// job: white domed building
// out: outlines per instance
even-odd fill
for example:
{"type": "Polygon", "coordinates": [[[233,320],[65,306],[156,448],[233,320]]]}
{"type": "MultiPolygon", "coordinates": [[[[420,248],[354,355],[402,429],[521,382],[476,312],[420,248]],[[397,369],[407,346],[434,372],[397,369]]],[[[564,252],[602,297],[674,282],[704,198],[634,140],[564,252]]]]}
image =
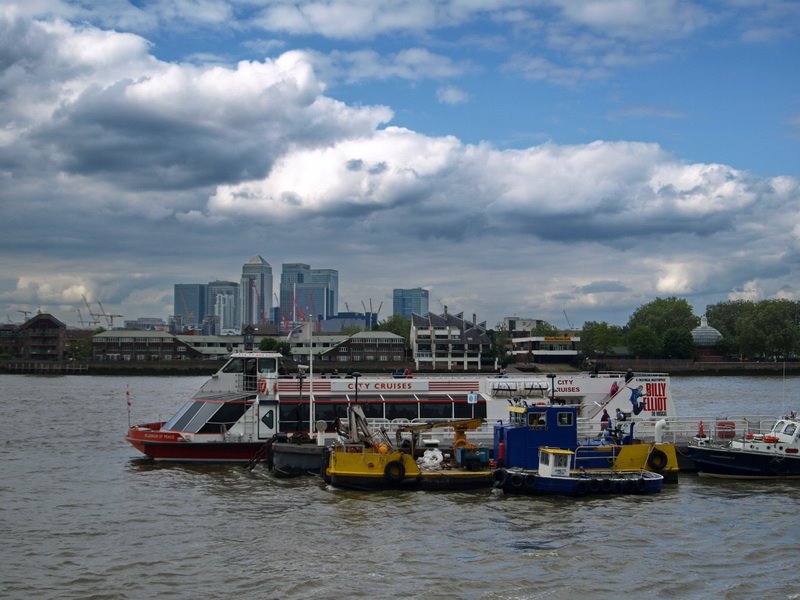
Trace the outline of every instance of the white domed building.
{"type": "Polygon", "coordinates": [[[698,349],[699,360],[704,361],[712,361],[721,360],[721,357],[715,354],[715,346],[724,336],[716,329],[708,325],[707,317],[703,315],[699,326],[691,330],[691,334],[694,342],[698,349]]]}

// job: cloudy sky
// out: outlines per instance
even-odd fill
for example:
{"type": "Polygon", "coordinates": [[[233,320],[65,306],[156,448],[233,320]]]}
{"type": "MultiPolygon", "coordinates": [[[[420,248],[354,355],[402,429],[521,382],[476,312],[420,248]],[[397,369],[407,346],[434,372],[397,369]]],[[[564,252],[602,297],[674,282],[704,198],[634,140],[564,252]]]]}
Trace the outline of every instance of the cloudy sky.
{"type": "Polygon", "coordinates": [[[559,327],[594,320],[623,325],[635,308],[658,297],[685,297],[701,315],[706,304],[732,299],[800,298],[800,2],[774,0],[295,0],[25,0],[0,3],[0,318],[20,323],[23,310],[50,312],[69,324],[77,324],[83,296],[126,318],[167,316],[173,312],[173,284],[239,278],[243,262],[258,253],[272,265],[277,282],[283,262],[303,262],[340,272],[340,305],[383,304],[380,318],[390,315],[393,287],[425,287],[431,291],[431,310],[474,313],[492,327],[506,315],[546,319],[559,327]]]}

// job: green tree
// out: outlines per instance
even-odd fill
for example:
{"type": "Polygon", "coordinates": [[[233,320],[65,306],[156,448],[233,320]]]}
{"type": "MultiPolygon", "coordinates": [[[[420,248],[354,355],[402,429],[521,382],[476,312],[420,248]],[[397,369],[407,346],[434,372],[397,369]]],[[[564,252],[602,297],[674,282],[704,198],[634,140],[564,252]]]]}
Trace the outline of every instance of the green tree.
{"type": "Polygon", "coordinates": [[[662,338],[661,351],[663,357],[668,358],[675,358],[686,359],[693,358],[697,352],[691,332],[684,329],[673,328],[665,331],[662,338]]]}
{"type": "Polygon", "coordinates": [[[621,327],[603,322],[588,321],[584,323],[583,328],[580,335],[581,339],[581,348],[585,356],[604,355],[611,354],[613,347],[624,345],[624,333],[621,327]]]}
{"type": "Polygon", "coordinates": [[[627,344],[630,351],[637,357],[651,358],[660,356],[661,348],[659,336],[649,327],[645,325],[638,325],[627,334],[627,344]]]}
{"type": "Polygon", "coordinates": [[[375,330],[389,332],[402,336],[405,340],[407,346],[409,345],[410,339],[411,321],[399,314],[395,314],[378,323],[375,328],[375,330]]]}
{"type": "Polygon", "coordinates": [[[558,335],[562,332],[558,328],[545,321],[538,321],[535,326],[531,331],[531,336],[547,336],[558,335]]]}
{"type": "Polygon", "coordinates": [[[629,319],[627,327],[630,332],[641,326],[646,326],[660,339],[668,329],[674,328],[689,331],[699,324],[699,318],[694,316],[692,306],[684,299],[672,297],[664,299],[659,298],[636,309],[629,319]]]}
{"type": "Polygon", "coordinates": [[[501,322],[496,325],[495,329],[489,332],[492,340],[492,353],[495,359],[504,365],[514,361],[511,352],[511,336],[504,323],[501,322]]]}
{"type": "Polygon", "coordinates": [[[755,325],[761,332],[764,342],[764,357],[774,359],[785,359],[796,354],[800,337],[800,331],[798,331],[797,319],[798,304],[792,301],[784,299],[780,300],[767,300],[759,302],[756,308],[754,321],[755,325]]]}
{"type": "Polygon", "coordinates": [[[92,353],[91,346],[91,338],[74,339],[68,346],[67,351],[69,357],[77,361],[85,361],[89,359],[92,353]]]}
{"type": "Polygon", "coordinates": [[[284,356],[289,356],[290,350],[290,345],[287,341],[272,337],[263,337],[259,343],[259,350],[263,352],[276,352],[280,353],[284,356]]]}

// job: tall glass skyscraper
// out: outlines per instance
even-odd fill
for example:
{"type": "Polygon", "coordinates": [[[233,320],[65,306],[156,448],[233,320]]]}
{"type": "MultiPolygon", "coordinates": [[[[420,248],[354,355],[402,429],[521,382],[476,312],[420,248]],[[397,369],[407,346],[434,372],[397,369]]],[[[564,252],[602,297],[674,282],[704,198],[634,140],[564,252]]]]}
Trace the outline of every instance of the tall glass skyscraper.
{"type": "Polygon", "coordinates": [[[206,316],[206,290],[207,286],[204,284],[174,284],[174,316],[181,317],[184,326],[197,327],[206,316]]]}
{"type": "Polygon", "coordinates": [[[240,287],[241,317],[241,326],[264,324],[269,321],[269,315],[272,304],[273,284],[272,268],[260,255],[256,255],[243,265],[240,287]]]}
{"type": "Polygon", "coordinates": [[[280,287],[280,319],[284,325],[294,322],[325,320],[338,314],[338,271],[331,269],[311,269],[310,265],[302,263],[283,263],[280,287]]]}
{"type": "Polygon", "coordinates": [[[393,314],[402,316],[410,320],[413,312],[419,315],[426,315],[429,311],[429,291],[421,288],[406,289],[396,288],[393,291],[393,314]]]}

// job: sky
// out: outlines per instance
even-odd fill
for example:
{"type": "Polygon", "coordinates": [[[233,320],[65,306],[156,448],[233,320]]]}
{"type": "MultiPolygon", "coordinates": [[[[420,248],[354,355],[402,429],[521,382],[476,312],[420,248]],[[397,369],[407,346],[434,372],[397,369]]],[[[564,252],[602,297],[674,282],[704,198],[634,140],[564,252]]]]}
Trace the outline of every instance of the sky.
{"type": "Polygon", "coordinates": [[[657,298],[683,297],[700,317],[707,305],[730,300],[800,299],[800,2],[776,0],[295,0],[81,0],[7,0],[0,5],[0,318],[22,323],[25,311],[49,312],[70,325],[78,325],[83,299],[125,319],[172,315],[174,284],[239,279],[244,262],[259,254],[272,266],[277,289],[282,263],[300,262],[340,272],[339,306],[381,308],[379,319],[390,317],[392,288],[427,288],[432,312],[463,313],[493,327],[506,316],[543,319],[558,327],[579,327],[588,320],[624,325],[635,309],[657,298]]]}

